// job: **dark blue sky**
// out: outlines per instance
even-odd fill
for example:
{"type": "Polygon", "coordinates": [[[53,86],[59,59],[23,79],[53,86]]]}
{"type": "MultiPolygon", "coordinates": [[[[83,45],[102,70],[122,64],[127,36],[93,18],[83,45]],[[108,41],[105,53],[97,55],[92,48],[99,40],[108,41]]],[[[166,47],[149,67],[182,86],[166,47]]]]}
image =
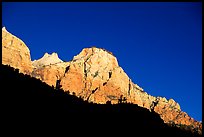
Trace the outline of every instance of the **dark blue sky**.
{"type": "Polygon", "coordinates": [[[104,48],[112,52],[117,57],[119,64],[133,81],[143,88],[149,95],[166,97],[168,99],[172,98],[180,104],[182,110],[186,112],[192,117],[198,121],[202,121],[202,2],[190,3],[192,2],[181,3],[177,2],[173,3],[164,2],[166,3],[149,2],[141,3],[137,2],[105,3],[98,2],[94,3],[87,2],[65,3],[53,3],[49,2],[43,3],[19,3],[3,3],[2,5],[2,26],[6,27],[8,31],[15,35],[24,41],[30,50],[32,60],[41,58],[45,52],[51,53],[56,51],[60,58],[65,61],[69,61],[84,48],[94,46],[104,48]]]}

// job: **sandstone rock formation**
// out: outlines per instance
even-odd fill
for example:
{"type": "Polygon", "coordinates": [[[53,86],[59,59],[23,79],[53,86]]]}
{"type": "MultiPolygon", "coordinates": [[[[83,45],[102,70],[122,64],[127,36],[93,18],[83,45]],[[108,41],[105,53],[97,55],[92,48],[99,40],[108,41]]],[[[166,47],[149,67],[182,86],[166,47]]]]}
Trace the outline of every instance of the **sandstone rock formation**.
{"type": "Polygon", "coordinates": [[[53,53],[51,54],[45,53],[43,57],[37,60],[32,61],[32,64],[34,68],[33,71],[31,75],[34,77],[38,78],[44,82],[51,86],[56,86],[56,81],[62,77],[64,75],[66,67],[69,65],[69,62],[64,62],[60,59],[59,58],[57,53],[53,53]]]}
{"type": "Polygon", "coordinates": [[[32,61],[32,65],[36,68],[42,67],[48,65],[55,64],[63,62],[62,60],[58,58],[58,54],[56,53],[52,53],[51,55],[47,53],[45,53],[43,57],[37,60],[32,61]]]}
{"type": "MultiPolygon", "coordinates": [[[[175,124],[192,125],[196,128],[197,127],[202,127],[201,123],[196,121],[181,110],[179,104],[172,99],[167,100],[166,98],[159,97],[155,97],[148,94],[140,87],[136,84],[134,84],[124,71],[118,64],[117,59],[109,52],[103,49],[92,47],[94,48],[85,48],[76,56],[69,62],[61,68],[60,73],[55,71],[60,69],[55,69],[56,65],[51,65],[48,67],[34,70],[34,72],[38,72],[38,73],[42,80],[50,85],[56,85],[56,80],[59,80],[63,90],[68,91],[85,100],[96,103],[104,104],[109,101],[113,104],[124,101],[130,103],[137,104],[150,110],[157,112],[166,123],[170,123],[174,122],[175,124]],[[52,75],[56,73],[54,80],[48,82],[52,75]],[[46,76],[47,78],[43,80],[46,76]],[[51,74],[49,75],[48,72],[51,74]]],[[[57,64],[60,66],[61,63],[57,64]]]]}
{"type": "Polygon", "coordinates": [[[31,73],[33,68],[32,65],[30,55],[30,51],[29,49],[22,40],[21,40],[7,31],[5,27],[3,27],[2,30],[2,64],[9,65],[12,67],[20,69],[19,70],[19,71],[25,74],[29,74],[31,73]]]}
{"type": "Polygon", "coordinates": [[[60,79],[60,78],[64,76],[66,68],[69,64],[69,62],[61,62],[63,63],[58,63],[50,65],[44,65],[38,68],[34,68],[32,74],[31,72],[31,76],[32,76],[39,79],[44,82],[51,86],[56,86],[56,81],[60,79]]]}
{"type": "MultiPolygon", "coordinates": [[[[64,62],[59,59],[56,53],[50,55],[46,53],[41,59],[32,62],[33,66],[33,70],[31,76],[38,78],[44,82],[50,85],[55,87],[58,85],[66,92],[73,94],[90,102],[104,104],[108,102],[113,104],[125,102],[130,103],[136,104],[142,107],[144,107],[159,114],[165,123],[171,123],[187,125],[191,125],[195,128],[199,129],[200,133],[202,129],[202,124],[192,118],[186,113],[182,111],[178,103],[177,103],[172,99],[167,100],[166,98],[162,97],[155,97],[150,95],[142,88],[133,82],[119,65],[115,56],[110,52],[100,48],[93,47],[91,48],[85,48],[76,56],[69,62],[64,62]]],[[[5,47],[3,57],[5,61],[7,57],[6,53],[10,53],[14,52],[16,54],[16,50],[8,50],[5,47]]],[[[31,67],[22,67],[22,65],[15,65],[15,63],[11,61],[7,61],[7,64],[17,67],[26,69],[31,67]]],[[[3,45],[9,45],[9,41],[4,39],[5,33],[2,37],[3,44],[2,43],[2,48],[6,46],[3,45]]],[[[19,60],[20,64],[23,61],[19,60]]],[[[15,47],[17,45],[12,45],[15,47]]],[[[31,64],[27,65],[30,66],[31,64]]],[[[24,52],[24,46],[23,49],[24,52]]]]}

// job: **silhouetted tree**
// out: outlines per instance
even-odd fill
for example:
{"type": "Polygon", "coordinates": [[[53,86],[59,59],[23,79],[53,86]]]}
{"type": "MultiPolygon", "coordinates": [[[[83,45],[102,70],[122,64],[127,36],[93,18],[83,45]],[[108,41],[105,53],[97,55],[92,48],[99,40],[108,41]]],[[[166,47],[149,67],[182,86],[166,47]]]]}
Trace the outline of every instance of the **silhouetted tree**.
{"type": "Polygon", "coordinates": [[[106,101],[106,104],[111,104],[111,101],[107,100],[109,101],[106,101]]]}
{"type": "Polygon", "coordinates": [[[118,104],[123,103],[127,103],[127,100],[125,96],[124,98],[122,94],[118,100],[118,104]]]}

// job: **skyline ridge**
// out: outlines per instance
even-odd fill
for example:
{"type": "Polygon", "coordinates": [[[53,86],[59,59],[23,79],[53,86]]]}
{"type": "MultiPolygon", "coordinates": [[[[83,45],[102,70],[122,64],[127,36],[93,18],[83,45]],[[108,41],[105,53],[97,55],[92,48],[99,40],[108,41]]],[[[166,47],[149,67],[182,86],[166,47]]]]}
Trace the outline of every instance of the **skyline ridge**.
{"type": "Polygon", "coordinates": [[[60,60],[69,61],[85,47],[96,45],[114,53],[117,58],[120,65],[135,84],[136,83],[147,90],[151,95],[158,96],[164,96],[168,99],[172,97],[178,102],[183,110],[196,119],[202,120],[202,42],[202,4],[198,2],[184,3],[186,2],[170,3],[117,3],[56,3],[12,3],[2,2],[2,24],[11,32],[24,41],[32,52],[31,55],[32,60],[41,58],[45,52],[52,53],[53,51],[58,53],[60,60]]]}

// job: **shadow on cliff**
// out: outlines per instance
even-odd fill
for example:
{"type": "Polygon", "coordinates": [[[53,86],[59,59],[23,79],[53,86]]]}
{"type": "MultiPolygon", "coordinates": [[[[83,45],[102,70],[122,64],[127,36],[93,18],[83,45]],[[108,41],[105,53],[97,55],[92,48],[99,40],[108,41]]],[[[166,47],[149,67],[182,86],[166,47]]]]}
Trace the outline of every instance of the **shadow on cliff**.
{"type": "Polygon", "coordinates": [[[43,122],[46,126],[51,125],[55,127],[60,126],[52,124],[52,122],[60,121],[67,125],[67,129],[70,125],[74,130],[74,128],[79,129],[82,127],[86,129],[91,131],[96,132],[101,135],[123,135],[142,134],[142,136],[150,135],[153,136],[181,136],[189,137],[198,136],[197,134],[186,130],[182,130],[176,127],[171,127],[166,124],[164,124],[163,120],[159,116],[159,115],[144,108],[140,107],[135,104],[124,103],[114,104],[114,105],[109,102],[106,104],[101,104],[89,103],[75,96],[65,92],[59,88],[56,89],[37,79],[21,73],[16,69],[5,65],[1,65],[1,73],[0,77],[1,87],[1,95],[3,102],[3,111],[1,111],[3,114],[7,124],[11,125],[15,125],[17,123],[23,123],[24,121],[25,127],[29,126],[28,127],[34,123],[38,123],[39,126],[43,122]]]}

